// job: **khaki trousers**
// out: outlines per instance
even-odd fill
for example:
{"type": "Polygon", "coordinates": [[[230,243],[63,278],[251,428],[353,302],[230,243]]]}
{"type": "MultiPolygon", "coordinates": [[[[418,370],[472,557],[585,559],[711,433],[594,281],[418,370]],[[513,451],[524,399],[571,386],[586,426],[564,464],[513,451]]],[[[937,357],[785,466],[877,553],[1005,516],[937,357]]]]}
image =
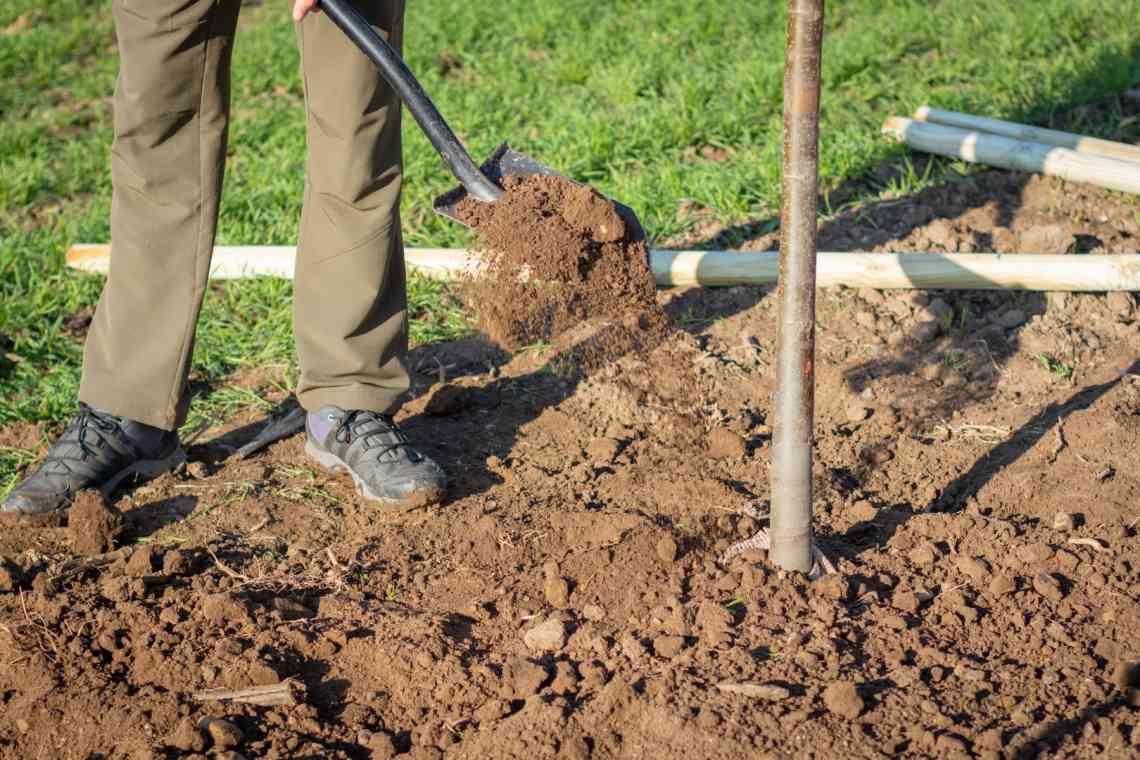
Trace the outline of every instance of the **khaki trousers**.
{"type": "MultiPolygon", "coordinates": [[[[187,381],[197,320],[207,284],[223,177],[229,110],[230,59],[241,0],[112,0],[121,62],[114,98],[115,135],[112,153],[111,267],[87,341],[80,400],[100,409],[165,429],[174,429],[184,421],[189,403],[187,381]]],[[[297,25],[307,113],[308,160],[294,289],[294,328],[301,373],[297,396],[306,410],[331,405],[393,413],[409,383],[402,358],[407,346],[405,274],[398,208],[401,188],[400,102],[373,65],[324,15],[316,12],[297,25]]],[[[357,7],[398,50],[402,44],[404,0],[360,0],[357,7]]],[[[292,4],[278,0],[282,15],[292,4]]]]}

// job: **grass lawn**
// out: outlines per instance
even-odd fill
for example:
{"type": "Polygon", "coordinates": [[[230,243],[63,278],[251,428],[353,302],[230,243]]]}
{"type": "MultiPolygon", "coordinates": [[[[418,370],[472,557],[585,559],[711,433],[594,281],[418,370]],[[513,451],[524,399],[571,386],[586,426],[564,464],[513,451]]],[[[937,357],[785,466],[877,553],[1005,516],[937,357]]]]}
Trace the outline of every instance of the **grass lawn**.
{"type": "MultiPolygon", "coordinates": [[[[442,2],[426,0],[409,8],[406,45],[410,64],[477,158],[489,154],[502,139],[637,209],[653,238],[673,236],[690,223],[677,207],[688,198],[728,225],[770,215],[778,205],[784,3],[775,0],[687,2],[672,0],[442,2]]],[[[0,9],[0,209],[0,422],[63,420],[73,412],[83,345],[65,329],[68,317],[96,302],[102,281],[64,271],[61,258],[68,243],[108,239],[110,99],[117,64],[109,2],[8,0],[0,9]]],[[[914,190],[962,167],[943,161],[925,178],[904,173],[885,187],[871,170],[887,159],[906,165],[904,151],[881,140],[878,127],[887,114],[906,114],[922,103],[1047,124],[1055,114],[1101,100],[1140,81],[1139,7],[1134,0],[985,1],[847,0],[830,6],[825,51],[821,168],[825,190],[856,179],[858,191],[847,203],[914,190]]],[[[292,244],[299,218],[304,156],[303,114],[297,55],[285,1],[246,6],[235,52],[230,158],[219,231],[220,244],[292,244]]],[[[225,380],[242,367],[295,364],[291,344],[290,283],[260,279],[213,288],[207,300],[195,355],[195,372],[204,381],[190,425],[263,401],[225,380]]],[[[410,118],[405,121],[407,173],[404,218],[408,245],[459,246],[466,232],[431,214],[429,198],[453,183],[410,118]]],[[[412,283],[413,339],[420,342],[451,338],[464,330],[462,317],[445,288],[418,280],[412,283]]],[[[1093,134],[1136,140],[1140,125],[1123,123],[1110,109],[1095,109],[1071,126],[1093,134]]],[[[7,490],[30,451],[0,448],[0,494],[7,490]]]]}

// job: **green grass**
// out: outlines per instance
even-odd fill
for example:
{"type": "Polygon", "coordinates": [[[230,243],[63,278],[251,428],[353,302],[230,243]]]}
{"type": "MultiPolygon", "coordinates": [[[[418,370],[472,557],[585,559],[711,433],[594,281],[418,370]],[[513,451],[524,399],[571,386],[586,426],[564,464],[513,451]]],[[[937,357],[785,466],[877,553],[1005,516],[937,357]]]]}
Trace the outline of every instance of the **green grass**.
{"type": "MultiPolygon", "coordinates": [[[[426,0],[409,8],[406,44],[409,62],[476,156],[486,156],[503,140],[633,206],[656,239],[682,232],[691,221],[676,212],[686,198],[727,225],[769,217],[777,209],[784,3],[777,0],[688,2],[668,0],[446,2],[426,0]],[[720,148],[715,161],[701,157],[704,147],[720,148]]],[[[889,113],[906,114],[922,103],[1047,124],[1056,113],[1101,100],[1140,81],[1140,56],[1134,34],[1140,11],[1134,0],[1037,0],[1030,2],[848,0],[830,4],[825,49],[821,168],[824,190],[855,186],[843,203],[917,190],[965,167],[941,160],[919,171],[902,150],[881,140],[878,126],[889,113]],[[885,181],[872,171],[886,160],[898,166],[885,181]]],[[[97,301],[101,281],[65,272],[60,261],[67,243],[108,239],[110,106],[116,59],[109,5],[78,0],[10,0],[0,8],[0,31],[24,17],[24,28],[0,35],[0,235],[0,358],[0,422],[61,420],[73,411],[83,345],[63,329],[68,316],[97,301]]],[[[219,230],[220,244],[288,244],[295,241],[304,161],[304,128],[294,35],[283,4],[267,3],[246,8],[235,50],[231,152],[219,230]]],[[[226,376],[244,367],[275,364],[293,368],[289,283],[262,279],[212,288],[205,307],[193,366],[205,390],[194,406],[196,418],[220,416],[259,401],[226,384],[226,376]]],[[[410,118],[406,120],[405,240],[410,245],[462,245],[465,232],[430,213],[429,199],[453,184],[410,118]]],[[[444,340],[462,333],[466,324],[446,288],[416,279],[411,286],[414,341],[444,340]]],[[[1096,135],[1135,139],[1140,125],[1125,125],[1111,108],[1094,110],[1073,126],[1096,135]]],[[[0,492],[28,457],[24,451],[0,448],[0,492]]]]}

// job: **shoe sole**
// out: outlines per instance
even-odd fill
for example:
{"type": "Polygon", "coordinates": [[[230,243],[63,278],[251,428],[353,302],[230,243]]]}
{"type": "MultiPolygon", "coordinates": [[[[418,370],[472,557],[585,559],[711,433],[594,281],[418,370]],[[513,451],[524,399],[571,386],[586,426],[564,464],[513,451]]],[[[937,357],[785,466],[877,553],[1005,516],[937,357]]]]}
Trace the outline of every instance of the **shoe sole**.
{"type": "Polygon", "coordinates": [[[305,453],[328,471],[334,473],[346,472],[351,476],[357,493],[366,499],[395,509],[408,510],[434,505],[442,501],[444,494],[443,489],[437,488],[418,492],[405,499],[394,499],[377,495],[345,462],[333,453],[321,450],[314,446],[311,440],[306,440],[305,453]]]}

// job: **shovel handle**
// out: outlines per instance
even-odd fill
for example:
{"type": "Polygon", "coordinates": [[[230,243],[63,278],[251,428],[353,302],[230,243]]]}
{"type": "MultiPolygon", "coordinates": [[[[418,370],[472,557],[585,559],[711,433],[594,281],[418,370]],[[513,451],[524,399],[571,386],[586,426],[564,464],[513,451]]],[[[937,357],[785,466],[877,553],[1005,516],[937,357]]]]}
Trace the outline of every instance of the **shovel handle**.
{"type": "Polygon", "coordinates": [[[398,53],[373,28],[348,0],[320,0],[319,6],[328,16],[361,50],[379,69],[382,75],[397,93],[452,173],[473,198],[485,202],[493,202],[501,196],[503,191],[489,180],[474,162],[398,53]]]}

